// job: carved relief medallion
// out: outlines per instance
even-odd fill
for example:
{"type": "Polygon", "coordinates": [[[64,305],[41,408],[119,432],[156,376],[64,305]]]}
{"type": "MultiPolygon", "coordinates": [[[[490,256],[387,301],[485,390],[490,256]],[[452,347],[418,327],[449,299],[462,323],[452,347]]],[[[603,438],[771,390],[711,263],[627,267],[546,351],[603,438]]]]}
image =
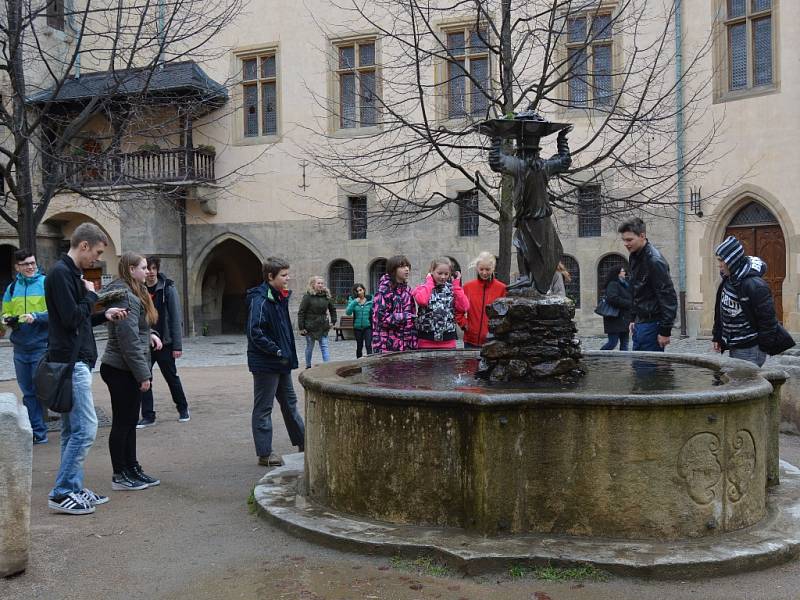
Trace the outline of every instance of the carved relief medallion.
{"type": "Polygon", "coordinates": [[[755,473],[756,461],[756,454],[754,438],[748,430],[738,430],[731,442],[726,478],[727,482],[727,496],[730,501],[737,502],[747,493],[755,473]]]}
{"type": "Polygon", "coordinates": [[[686,483],[689,495],[697,503],[703,505],[708,504],[714,500],[718,493],[717,487],[721,479],[722,469],[719,459],[720,441],[716,434],[705,432],[696,434],[689,439],[680,450],[678,460],[678,472],[680,476],[686,483]]]}

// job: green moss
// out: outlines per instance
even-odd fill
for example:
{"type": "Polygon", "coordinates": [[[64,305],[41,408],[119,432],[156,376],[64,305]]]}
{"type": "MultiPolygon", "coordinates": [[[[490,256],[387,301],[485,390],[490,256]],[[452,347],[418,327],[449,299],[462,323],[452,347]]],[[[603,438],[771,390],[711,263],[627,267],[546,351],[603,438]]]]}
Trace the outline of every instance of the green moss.
{"type": "Polygon", "coordinates": [[[511,578],[531,578],[543,581],[565,582],[566,581],[589,581],[602,582],[608,580],[608,574],[591,565],[580,565],[573,567],[555,567],[551,565],[531,568],[521,565],[514,565],[509,569],[508,573],[511,578]]]}
{"type": "Polygon", "coordinates": [[[422,575],[437,577],[444,577],[452,574],[452,570],[449,566],[426,555],[421,555],[414,559],[407,558],[399,556],[392,557],[389,564],[394,568],[400,570],[413,572],[422,575]]]}
{"type": "Polygon", "coordinates": [[[254,492],[255,490],[255,485],[251,490],[251,491],[247,499],[247,504],[249,513],[255,514],[257,510],[257,506],[254,492]]]}

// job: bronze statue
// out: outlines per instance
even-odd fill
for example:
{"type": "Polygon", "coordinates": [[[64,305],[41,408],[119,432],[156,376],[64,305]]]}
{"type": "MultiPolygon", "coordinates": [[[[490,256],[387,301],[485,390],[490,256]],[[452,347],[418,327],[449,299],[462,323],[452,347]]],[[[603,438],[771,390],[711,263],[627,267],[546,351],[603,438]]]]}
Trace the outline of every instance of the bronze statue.
{"type": "Polygon", "coordinates": [[[492,119],[479,124],[479,131],[492,137],[492,145],[489,155],[489,167],[496,172],[513,175],[514,234],[513,243],[517,250],[519,279],[508,287],[509,290],[535,287],[540,293],[547,293],[563,251],[561,243],[551,219],[552,209],[548,200],[548,181],[551,176],[567,171],[571,163],[567,134],[573,129],[571,124],[547,122],[533,110],[529,109],[509,119],[492,119]],[[542,159],[539,155],[540,138],[559,130],[557,141],[558,153],[549,159],[542,159]],[[502,139],[516,138],[516,156],[505,154],[502,148],[502,139]]]}

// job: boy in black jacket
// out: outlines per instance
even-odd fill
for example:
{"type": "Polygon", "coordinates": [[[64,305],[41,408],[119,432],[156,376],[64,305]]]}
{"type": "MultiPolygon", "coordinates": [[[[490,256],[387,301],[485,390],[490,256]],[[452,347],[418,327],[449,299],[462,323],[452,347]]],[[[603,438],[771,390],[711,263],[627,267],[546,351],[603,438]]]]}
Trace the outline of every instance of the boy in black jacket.
{"type": "Polygon", "coordinates": [[[120,308],[109,308],[103,313],[93,314],[93,308],[98,299],[93,283],[83,279],[82,269],[91,268],[103,253],[109,240],[99,227],[90,223],[84,223],[76,228],[71,238],[70,249],[55,265],[45,280],[45,296],[49,317],[48,357],[50,361],[68,363],[77,355],[72,376],[73,409],[62,415],[61,448],[61,462],[54,488],[50,491],[48,506],[55,511],[75,515],[88,514],[95,511],[95,505],[108,502],[108,498],[83,487],[83,464],[96,436],[97,421],[91,389],[92,378],[91,373],[97,358],[97,350],[92,327],[107,321],[127,318],[127,311],[120,308]]]}

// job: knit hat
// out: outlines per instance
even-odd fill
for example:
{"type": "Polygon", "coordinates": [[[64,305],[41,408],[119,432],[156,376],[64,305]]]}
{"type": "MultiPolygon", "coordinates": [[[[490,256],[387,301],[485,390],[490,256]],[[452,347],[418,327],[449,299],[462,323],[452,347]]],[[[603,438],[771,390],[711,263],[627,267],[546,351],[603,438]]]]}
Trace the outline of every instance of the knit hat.
{"type": "Polygon", "coordinates": [[[729,236],[720,244],[715,249],[715,253],[730,269],[740,258],[744,256],[744,247],[735,236],[729,236]]]}

